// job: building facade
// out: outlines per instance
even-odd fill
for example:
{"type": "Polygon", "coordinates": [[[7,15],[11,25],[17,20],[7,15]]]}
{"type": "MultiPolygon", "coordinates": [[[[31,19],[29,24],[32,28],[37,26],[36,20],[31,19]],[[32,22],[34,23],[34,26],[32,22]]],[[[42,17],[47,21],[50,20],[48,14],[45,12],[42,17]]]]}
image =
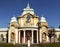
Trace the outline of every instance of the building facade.
{"type": "MultiPolygon", "coordinates": [[[[0,28],[0,42],[4,41],[3,42],[13,43],[13,42],[22,44],[26,44],[28,41],[29,39],[31,44],[36,43],[40,43],[44,42],[45,43],[49,42],[49,40],[48,33],[50,29],[51,31],[51,29],[46,27],[48,27],[48,24],[45,18],[45,17],[42,16],[40,19],[39,16],[36,15],[34,11],[34,9],[30,8],[29,3],[25,9],[24,7],[22,14],[17,17],[17,20],[15,16],[12,17],[10,22],[8,28],[0,28]]],[[[58,42],[58,38],[60,37],[59,34],[60,36],[60,29],[56,28],[55,27],[55,31],[54,29],[56,36],[56,42],[58,42]]],[[[52,38],[53,38],[53,37],[52,36],[52,38]]]]}

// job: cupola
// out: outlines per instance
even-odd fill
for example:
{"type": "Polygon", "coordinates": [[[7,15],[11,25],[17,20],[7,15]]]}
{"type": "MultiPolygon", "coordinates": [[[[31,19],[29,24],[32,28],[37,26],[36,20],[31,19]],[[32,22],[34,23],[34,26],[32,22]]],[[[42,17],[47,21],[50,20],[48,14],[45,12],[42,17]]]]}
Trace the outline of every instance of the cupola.
{"type": "Polygon", "coordinates": [[[42,16],[40,20],[40,22],[47,22],[45,18],[45,17],[42,16]]]}
{"type": "Polygon", "coordinates": [[[11,19],[10,23],[15,22],[17,22],[17,20],[15,16],[14,15],[11,19]]]}

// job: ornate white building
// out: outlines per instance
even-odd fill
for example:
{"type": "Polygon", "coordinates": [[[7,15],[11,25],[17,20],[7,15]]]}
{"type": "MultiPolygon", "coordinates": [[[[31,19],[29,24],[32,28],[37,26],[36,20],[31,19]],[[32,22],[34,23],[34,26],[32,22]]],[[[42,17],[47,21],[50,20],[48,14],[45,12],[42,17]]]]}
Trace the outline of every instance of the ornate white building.
{"type": "MultiPolygon", "coordinates": [[[[47,28],[48,26],[48,24],[45,18],[46,17],[41,16],[43,17],[39,18],[40,17],[36,15],[34,11],[34,9],[30,8],[29,3],[25,9],[24,7],[22,14],[16,18],[15,16],[11,18],[11,20],[9,24],[9,27],[7,28],[0,28],[0,42],[4,41],[2,42],[14,43],[12,42],[19,43],[23,43],[21,44],[25,43],[23,44],[27,43],[27,42],[29,39],[31,44],[36,43],[42,42],[46,43],[49,42],[48,32],[53,29],[49,28],[47,28]]],[[[56,37],[55,38],[56,42],[58,42],[58,38],[60,37],[60,29],[59,28],[55,28],[55,31],[54,29],[56,37]]],[[[53,38],[53,37],[52,36],[52,38],[53,38]]]]}

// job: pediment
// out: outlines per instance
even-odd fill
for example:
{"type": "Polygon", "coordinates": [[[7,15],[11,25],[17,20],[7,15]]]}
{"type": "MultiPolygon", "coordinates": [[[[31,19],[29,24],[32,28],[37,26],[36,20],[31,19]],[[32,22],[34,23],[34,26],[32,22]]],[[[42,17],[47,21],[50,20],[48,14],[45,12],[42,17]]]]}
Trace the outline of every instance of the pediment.
{"type": "Polygon", "coordinates": [[[33,17],[35,16],[29,13],[26,14],[21,17],[27,17],[28,16],[33,17]]]}
{"type": "Polygon", "coordinates": [[[29,13],[27,13],[27,14],[19,16],[18,19],[18,21],[20,25],[19,26],[24,27],[28,27],[35,26],[39,26],[37,24],[39,20],[39,17],[35,15],[33,15],[29,13]]]}
{"type": "Polygon", "coordinates": [[[33,17],[38,17],[38,16],[30,14],[31,13],[26,13],[28,14],[25,14],[18,17],[22,17],[23,18],[28,16],[33,17]]]}

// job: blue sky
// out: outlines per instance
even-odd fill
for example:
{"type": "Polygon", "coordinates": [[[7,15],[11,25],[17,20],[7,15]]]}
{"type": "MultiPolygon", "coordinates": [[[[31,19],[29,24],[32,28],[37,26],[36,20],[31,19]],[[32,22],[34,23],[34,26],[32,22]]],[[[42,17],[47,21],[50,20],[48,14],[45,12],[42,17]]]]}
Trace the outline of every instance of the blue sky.
{"type": "Polygon", "coordinates": [[[0,28],[7,27],[8,27],[11,17],[13,17],[14,14],[17,18],[20,14],[21,16],[22,11],[27,5],[29,2],[31,9],[32,7],[35,11],[36,15],[39,15],[40,18],[42,15],[43,14],[47,21],[49,26],[52,27],[50,26],[57,27],[60,25],[60,0],[0,0],[0,28]]]}

